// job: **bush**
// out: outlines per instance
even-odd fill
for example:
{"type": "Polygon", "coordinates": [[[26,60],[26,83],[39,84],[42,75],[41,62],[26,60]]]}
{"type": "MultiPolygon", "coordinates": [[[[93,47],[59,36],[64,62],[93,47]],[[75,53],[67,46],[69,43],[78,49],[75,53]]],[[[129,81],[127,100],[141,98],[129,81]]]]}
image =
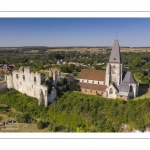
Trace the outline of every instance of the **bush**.
{"type": "Polygon", "coordinates": [[[44,123],[45,122],[39,121],[35,124],[37,124],[37,128],[41,130],[42,129],[44,129],[45,125],[44,127],[44,123]]]}

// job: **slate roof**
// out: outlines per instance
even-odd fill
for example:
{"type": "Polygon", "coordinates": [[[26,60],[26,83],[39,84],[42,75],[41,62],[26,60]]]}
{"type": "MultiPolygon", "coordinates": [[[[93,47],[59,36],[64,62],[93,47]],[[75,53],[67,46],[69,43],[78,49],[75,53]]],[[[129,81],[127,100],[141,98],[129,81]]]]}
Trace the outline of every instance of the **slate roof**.
{"type": "Polygon", "coordinates": [[[119,91],[129,93],[130,87],[128,83],[122,83],[118,86],[119,92],[121,92],[119,91]]]}
{"type": "Polygon", "coordinates": [[[100,91],[105,91],[107,87],[106,85],[90,84],[91,83],[81,83],[81,81],[78,85],[82,88],[84,89],[88,89],[100,91]]]}
{"type": "Polygon", "coordinates": [[[112,50],[110,55],[109,62],[110,63],[122,63],[120,52],[120,50],[119,41],[117,40],[115,40],[113,44],[112,50]]]}
{"type": "Polygon", "coordinates": [[[126,83],[137,83],[137,82],[134,78],[131,72],[127,71],[129,72],[123,72],[123,81],[121,82],[126,83]]]}
{"type": "Polygon", "coordinates": [[[106,71],[104,70],[96,70],[82,69],[80,77],[80,79],[96,80],[99,81],[105,81],[105,79],[106,71]]]}
{"type": "Polygon", "coordinates": [[[128,96],[128,93],[124,92],[119,91],[121,92],[117,93],[119,95],[124,96],[128,96]]]}

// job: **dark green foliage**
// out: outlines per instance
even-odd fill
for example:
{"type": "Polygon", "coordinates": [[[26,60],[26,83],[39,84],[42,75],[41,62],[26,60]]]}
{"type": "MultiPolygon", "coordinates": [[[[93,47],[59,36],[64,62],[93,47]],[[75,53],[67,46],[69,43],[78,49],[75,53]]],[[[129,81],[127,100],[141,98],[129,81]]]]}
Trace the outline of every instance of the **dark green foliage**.
{"type": "Polygon", "coordinates": [[[45,122],[41,121],[37,121],[39,122],[36,122],[37,128],[40,129],[44,129],[45,127],[45,122]]]}
{"type": "Polygon", "coordinates": [[[43,106],[38,106],[36,98],[32,98],[20,93],[15,90],[10,90],[5,93],[0,93],[0,103],[5,104],[16,109],[17,110],[23,112],[23,114],[19,114],[9,113],[9,107],[0,106],[0,113],[5,113],[9,116],[16,117],[18,122],[24,122],[28,123],[32,122],[33,118],[38,118],[43,121],[37,122],[37,127],[40,129],[47,127],[49,128],[49,131],[56,132],[117,132],[121,131],[121,124],[129,124],[128,131],[132,131],[133,127],[135,129],[143,130],[150,126],[150,99],[144,99],[134,100],[125,101],[117,99],[106,99],[102,97],[97,96],[87,95],[77,92],[66,92],[59,98],[55,101],[47,108],[43,106]]]}

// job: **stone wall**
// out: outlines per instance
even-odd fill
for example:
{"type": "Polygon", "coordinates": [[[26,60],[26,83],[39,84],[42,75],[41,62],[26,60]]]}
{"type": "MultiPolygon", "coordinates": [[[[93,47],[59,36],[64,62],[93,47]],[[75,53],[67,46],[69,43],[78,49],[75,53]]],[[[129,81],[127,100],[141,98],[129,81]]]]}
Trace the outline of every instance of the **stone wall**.
{"type": "Polygon", "coordinates": [[[7,88],[6,82],[4,81],[0,81],[0,91],[1,91],[7,88]]]}
{"type": "Polygon", "coordinates": [[[117,94],[117,90],[113,87],[115,86],[111,85],[105,90],[105,97],[108,98],[116,98],[117,97],[116,92],[117,94]],[[111,94],[110,89],[112,89],[112,93],[111,94]]]}
{"type": "Polygon", "coordinates": [[[85,94],[96,95],[101,95],[102,96],[103,95],[103,91],[94,90],[81,88],[81,91],[79,91],[85,94]]]}
{"type": "Polygon", "coordinates": [[[81,79],[80,78],[80,82],[87,83],[97,84],[101,85],[105,85],[105,81],[101,81],[93,80],[81,79]]]}
{"type": "Polygon", "coordinates": [[[57,94],[57,93],[56,89],[53,88],[51,92],[52,93],[48,95],[48,102],[52,103],[56,98],[57,94]]]}
{"type": "Polygon", "coordinates": [[[125,96],[117,95],[117,98],[125,100],[128,100],[128,96],[125,96]]]}
{"type": "Polygon", "coordinates": [[[20,67],[19,70],[14,70],[11,75],[6,76],[7,83],[7,87],[10,88],[14,88],[20,92],[23,93],[27,94],[29,96],[35,97],[39,100],[38,102],[39,104],[44,103],[45,106],[49,105],[48,104],[48,87],[46,85],[42,85],[42,84],[45,80],[45,75],[37,72],[31,72],[31,68],[29,67],[20,67]]]}

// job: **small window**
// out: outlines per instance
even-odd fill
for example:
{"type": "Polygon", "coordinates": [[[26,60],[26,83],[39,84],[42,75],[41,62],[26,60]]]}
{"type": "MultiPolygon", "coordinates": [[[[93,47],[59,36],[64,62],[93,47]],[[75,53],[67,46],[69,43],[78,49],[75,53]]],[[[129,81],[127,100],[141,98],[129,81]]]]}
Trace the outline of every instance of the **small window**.
{"type": "Polygon", "coordinates": [[[133,87],[134,86],[130,85],[130,92],[133,92],[133,87]]]}
{"type": "Polygon", "coordinates": [[[36,82],[36,77],[34,77],[34,82],[36,82]]]}
{"type": "Polygon", "coordinates": [[[17,80],[19,77],[17,73],[16,76],[17,80]]]}
{"type": "Polygon", "coordinates": [[[87,90],[84,91],[87,92],[87,90]]]}
{"type": "Polygon", "coordinates": [[[92,89],[90,92],[92,93],[92,89]]]}
{"type": "Polygon", "coordinates": [[[99,80],[98,83],[99,85],[99,80]]]}
{"type": "Polygon", "coordinates": [[[84,80],[81,81],[84,82],[84,80]]]}
{"type": "Polygon", "coordinates": [[[121,94],[120,97],[123,97],[121,94]]]}
{"type": "Polygon", "coordinates": [[[87,82],[88,84],[88,79],[87,82]]]}
{"type": "Polygon", "coordinates": [[[93,82],[94,84],[94,81],[93,82]]]}
{"type": "Polygon", "coordinates": [[[113,89],[111,87],[109,90],[109,94],[113,94],[113,89]]]}
{"type": "Polygon", "coordinates": [[[25,80],[25,75],[23,75],[23,80],[25,80]]]}
{"type": "Polygon", "coordinates": [[[116,60],[116,58],[113,59],[116,60]]]}

